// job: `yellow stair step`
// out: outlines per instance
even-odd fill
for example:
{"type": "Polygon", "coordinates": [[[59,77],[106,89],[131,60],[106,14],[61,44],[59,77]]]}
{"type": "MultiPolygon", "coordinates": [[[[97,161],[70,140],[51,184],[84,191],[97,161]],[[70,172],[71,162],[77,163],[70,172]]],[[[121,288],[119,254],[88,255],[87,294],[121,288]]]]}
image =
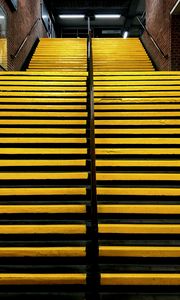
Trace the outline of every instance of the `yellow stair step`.
{"type": "MultiPolygon", "coordinates": [[[[143,126],[148,125],[152,126],[156,125],[164,126],[169,125],[173,125],[175,126],[180,125],[180,120],[178,119],[162,119],[156,120],[152,119],[138,120],[140,119],[130,120],[132,119],[126,120],[127,119],[121,120],[116,120],[118,119],[111,121],[113,120],[100,120],[96,119],[95,121],[95,125],[113,126],[128,126],[126,125],[135,126],[143,126]]],[[[1,123],[1,119],[0,121],[1,123]]]]}
{"type": "Polygon", "coordinates": [[[155,234],[180,234],[180,224],[99,224],[99,233],[108,234],[155,234]]]}
{"type": "Polygon", "coordinates": [[[86,274],[81,273],[75,274],[77,273],[68,274],[64,273],[60,274],[40,274],[34,273],[36,274],[19,273],[15,273],[11,274],[1,273],[0,276],[0,285],[51,285],[82,285],[86,284],[86,274]]]}
{"type": "Polygon", "coordinates": [[[18,104],[3,104],[1,105],[0,103],[0,109],[3,110],[25,110],[23,109],[30,110],[50,110],[67,110],[65,111],[74,110],[78,110],[79,111],[86,110],[86,105],[60,105],[62,104],[54,105],[48,104],[34,105],[30,105],[25,103],[25,104],[22,105],[18,104]]]}
{"type": "Polygon", "coordinates": [[[29,119],[31,120],[25,119],[1,119],[0,121],[0,125],[44,125],[46,122],[46,125],[86,125],[86,120],[70,120],[66,119],[58,120],[53,120],[49,119],[47,120],[29,119]]]}
{"type": "MultiPolygon", "coordinates": [[[[180,115],[180,111],[156,111],[155,107],[154,106],[154,111],[138,111],[134,112],[128,111],[114,111],[110,112],[106,111],[95,111],[95,118],[98,117],[137,117],[156,117],[160,118],[171,117],[179,117],[180,115]]],[[[113,121],[112,122],[113,124],[113,121]]]]}
{"type": "Polygon", "coordinates": [[[46,224],[41,225],[37,224],[39,225],[0,225],[0,234],[85,234],[86,232],[86,225],[72,224],[64,224],[58,225],[60,224],[52,225],[44,225],[46,224]]]}
{"type": "MultiPolygon", "coordinates": [[[[116,138],[114,137],[110,138],[104,137],[106,138],[97,138],[95,139],[96,145],[102,145],[100,144],[109,145],[119,145],[128,144],[132,144],[139,145],[137,144],[144,145],[162,144],[171,145],[169,144],[174,144],[178,145],[180,143],[180,139],[179,138],[167,137],[148,137],[138,138],[140,137],[134,138],[136,137],[130,138],[116,138]]],[[[147,150],[149,149],[145,149],[145,151],[147,150]]],[[[132,132],[134,131],[133,129],[132,132]]],[[[2,140],[4,139],[3,137],[2,140]]],[[[155,148],[154,151],[156,150],[155,148]]]]}
{"type": "Polygon", "coordinates": [[[34,134],[32,135],[41,134],[81,134],[85,135],[86,133],[86,129],[84,128],[0,128],[0,134],[34,134]]]}
{"type": "Polygon", "coordinates": [[[29,97],[23,98],[24,97],[18,98],[19,97],[7,98],[9,99],[1,97],[0,100],[1,103],[5,103],[9,102],[14,104],[15,103],[30,103],[30,104],[34,103],[51,104],[55,103],[59,105],[65,104],[63,103],[66,102],[67,104],[72,103],[86,103],[87,101],[87,99],[85,98],[66,98],[60,97],[62,98],[51,98],[51,100],[48,99],[50,98],[43,98],[45,97],[38,98],[32,97],[34,98],[27,98],[29,97]]]}
{"type": "Polygon", "coordinates": [[[84,257],[86,254],[86,248],[84,247],[77,247],[71,246],[73,247],[0,247],[0,257],[84,257]]]}
{"type": "Polygon", "coordinates": [[[43,91],[86,91],[86,87],[82,86],[79,87],[75,86],[70,87],[68,86],[47,86],[47,83],[46,86],[40,86],[42,87],[34,86],[5,86],[1,85],[1,92],[4,91],[19,91],[21,92],[26,91],[35,92],[33,91],[38,91],[43,93],[43,91]]]}
{"type": "Polygon", "coordinates": [[[56,205],[51,205],[47,204],[49,205],[0,205],[0,214],[24,214],[28,213],[35,214],[42,214],[46,213],[51,214],[58,213],[56,214],[63,213],[61,214],[68,213],[68,214],[75,213],[86,213],[86,206],[84,205],[80,205],[76,204],[72,205],[68,204],[56,205]]]}
{"type": "MultiPolygon", "coordinates": [[[[104,160],[97,159],[96,162],[96,166],[98,167],[103,166],[103,167],[107,166],[112,167],[119,167],[117,166],[126,167],[133,167],[131,166],[139,167],[143,166],[148,167],[179,167],[180,165],[180,161],[178,160],[156,160],[104,160]]],[[[1,166],[1,161],[0,164],[1,166]]]]}
{"type": "Polygon", "coordinates": [[[70,112],[72,111],[66,112],[52,112],[46,111],[48,112],[38,111],[32,111],[34,112],[28,111],[0,111],[0,117],[31,117],[35,118],[42,117],[53,117],[51,118],[58,117],[81,117],[86,118],[87,116],[87,112],[79,111],[81,112],[70,112]]]}
{"type": "MultiPolygon", "coordinates": [[[[0,180],[60,180],[58,179],[62,180],[69,179],[69,180],[74,179],[87,179],[88,177],[88,173],[86,172],[0,172],[0,180]]],[[[177,180],[178,180],[178,178],[174,179],[177,180]]]]}
{"type": "Polygon", "coordinates": [[[86,195],[86,188],[72,187],[61,188],[59,187],[41,187],[43,188],[35,187],[36,188],[31,187],[17,188],[12,187],[10,188],[0,188],[0,196],[30,196],[34,195],[36,196],[40,195],[45,196],[51,195],[49,196],[56,195],[86,195]]]}
{"type": "Polygon", "coordinates": [[[180,274],[164,273],[152,273],[148,274],[142,273],[131,273],[133,274],[127,273],[118,273],[120,274],[115,273],[111,274],[112,273],[102,273],[101,276],[101,285],[149,285],[156,286],[167,285],[165,286],[174,285],[179,285],[180,283],[180,274]]]}
{"type": "MultiPolygon", "coordinates": [[[[100,253],[98,254],[103,257],[103,256],[108,257],[177,257],[177,259],[180,255],[180,247],[176,247],[158,246],[100,246],[99,249],[100,253]]],[[[0,256],[1,254],[1,248],[0,250],[0,256]]]]}
{"type": "MultiPolygon", "coordinates": [[[[117,181],[115,180],[124,181],[134,181],[132,180],[139,181],[146,181],[150,180],[155,181],[179,181],[180,179],[180,172],[179,174],[170,172],[164,173],[155,173],[151,172],[147,173],[143,172],[142,173],[138,172],[128,173],[122,172],[124,173],[118,172],[113,172],[115,173],[110,172],[106,173],[107,172],[101,172],[96,174],[96,179],[98,180],[109,181],[107,180],[117,181]]],[[[4,173],[0,173],[0,180],[4,176],[4,173]]],[[[17,174],[17,179],[18,177],[18,172],[17,174]]]]}
{"type": "Polygon", "coordinates": [[[64,154],[87,154],[87,149],[83,148],[0,148],[0,154],[7,155],[11,155],[20,154],[24,155],[25,154],[35,154],[42,155],[46,154],[50,155],[55,154],[61,155],[60,154],[66,155],[64,154]]]}
{"type": "MultiPolygon", "coordinates": [[[[117,128],[115,129],[104,128],[98,129],[96,127],[95,132],[97,134],[129,134],[136,135],[134,134],[144,135],[142,134],[161,135],[171,134],[173,135],[180,134],[180,128],[145,128],[135,129],[137,128],[127,129],[122,128],[118,129],[117,128]]],[[[113,120],[112,123],[113,125],[113,120]]]]}
{"type": "Polygon", "coordinates": [[[19,167],[22,166],[30,166],[28,167],[35,166],[53,166],[57,167],[62,166],[86,166],[86,160],[64,160],[66,159],[60,160],[55,159],[49,160],[42,160],[26,159],[28,160],[22,159],[16,159],[10,160],[0,159],[0,167],[13,166],[19,167]]]}
{"type": "Polygon", "coordinates": [[[140,188],[126,187],[128,188],[120,187],[98,187],[97,190],[97,195],[118,195],[137,196],[180,196],[180,189],[178,188],[153,188],[148,188],[144,187],[140,188]]]}
{"type": "Polygon", "coordinates": [[[49,138],[43,137],[45,138],[31,137],[1,137],[0,142],[0,144],[11,143],[17,143],[19,144],[24,143],[22,144],[31,143],[35,143],[41,144],[46,143],[50,144],[49,143],[59,144],[57,143],[67,143],[71,144],[75,143],[82,144],[87,142],[86,138],[73,138],[75,137],[69,138],[49,138]]]}
{"type": "Polygon", "coordinates": [[[98,213],[103,214],[129,214],[176,214],[180,214],[180,205],[168,205],[160,204],[162,205],[152,204],[99,204],[98,207],[98,213]]]}
{"type": "Polygon", "coordinates": [[[96,155],[179,155],[180,153],[180,149],[178,148],[118,148],[97,148],[96,151],[96,155]]]}

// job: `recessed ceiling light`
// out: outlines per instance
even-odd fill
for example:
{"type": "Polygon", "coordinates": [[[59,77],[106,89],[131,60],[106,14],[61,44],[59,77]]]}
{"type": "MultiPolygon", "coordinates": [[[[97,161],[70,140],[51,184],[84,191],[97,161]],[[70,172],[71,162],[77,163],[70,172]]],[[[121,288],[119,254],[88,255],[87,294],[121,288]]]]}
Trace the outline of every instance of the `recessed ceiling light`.
{"type": "Polygon", "coordinates": [[[81,14],[72,15],[74,14],[70,15],[67,15],[63,14],[65,15],[60,15],[58,16],[62,19],[82,19],[86,16],[81,14]]]}
{"type": "Polygon", "coordinates": [[[119,14],[99,14],[95,15],[95,18],[113,18],[117,19],[121,17],[121,15],[119,14]]]}

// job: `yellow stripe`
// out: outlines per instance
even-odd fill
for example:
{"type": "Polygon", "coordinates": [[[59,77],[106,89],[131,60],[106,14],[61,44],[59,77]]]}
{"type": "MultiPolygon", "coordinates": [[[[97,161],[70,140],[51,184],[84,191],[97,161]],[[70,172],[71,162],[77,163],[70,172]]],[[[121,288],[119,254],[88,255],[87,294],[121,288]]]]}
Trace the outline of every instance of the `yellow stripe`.
{"type": "MultiPolygon", "coordinates": [[[[180,116],[180,112],[178,111],[165,111],[163,112],[159,111],[159,112],[154,109],[154,111],[153,112],[147,111],[136,111],[138,112],[124,111],[120,112],[120,111],[113,112],[99,111],[101,112],[97,111],[95,113],[95,117],[144,117],[142,116],[149,117],[155,117],[155,116],[160,118],[161,117],[178,117],[180,116]]],[[[113,125],[113,121],[112,119],[112,123],[113,125]]]]}
{"type": "Polygon", "coordinates": [[[2,138],[1,136],[0,143],[0,144],[9,143],[24,143],[39,143],[37,144],[46,143],[56,143],[54,144],[61,143],[71,143],[69,144],[77,143],[79,144],[86,143],[86,138],[73,138],[75,137],[69,138],[49,138],[43,137],[45,138],[39,138],[21,137],[9,137],[9,138],[4,137],[2,138]]]}
{"type": "Polygon", "coordinates": [[[63,204],[65,205],[0,205],[0,214],[24,214],[29,213],[33,214],[49,213],[47,214],[56,213],[86,213],[86,206],[84,205],[80,205],[74,204],[76,205],[63,204]]]}
{"type": "Polygon", "coordinates": [[[119,274],[114,273],[114,274],[103,273],[102,275],[101,273],[101,285],[153,285],[179,285],[180,283],[180,274],[165,273],[157,274],[159,273],[152,274],[154,273],[147,274],[143,273],[141,274],[137,273],[129,274],[125,273],[119,274]]]}
{"type": "MultiPolygon", "coordinates": [[[[145,134],[160,134],[158,135],[165,134],[180,134],[180,128],[144,128],[138,129],[134,128],[130,129],[126,129],[122,128],[118,129],[112,129],[107,128],[103,129],[95,129],[95,133],[98,134],[140,134],[138,135],[145,134]]],[[[113,126],[113,122],[112,120],[112,124],[113,126]]],[[[119,140],[118,138],[117,140],[119,140]]]]}
{"type": "Polygon", "coordinates": [[[136,126],[153,125],[162,125],[160,126],[167,125],[180,125],[180,120],[178,119],[165,119],[155,120],[151,119],[141,120],[135,119],[137,120],[95,120],[95,125],[103,125],[107,126],[122,125],[126,126],[127,125],[136,126]]]}
{"type": "Polygon", "coordinates": [[[44,125],[46,122],[46,125],[72,125],[70,124],[77,125],[86,125],[86,120],[52,120],[43,120],[33,119],[29,120],[25,119],[5,119],[1,119],[0,122],[1,125],[14,125],[18,124],[25,125],[44,125]]]}
{"type": "Polygon", "coordinates": [[[58,224],[54,225],[44,225],[46,224],[41,225],[37,224],[39,225],[0,225],[0,234],[85,234],[86,232],[86,226],[84,225],[80,225],[74,224],[70,225],[65,224],[61,225],[58,224]]]}
{"type": "Polygon", "coordinates": [[[36,86],[3,86],[1,84],[1,91],[18,91],[22,92],[25,91],[29,91],[34,92],[32,91],[37,91],[41,93],[43,93],[43,91],[86,91],[86,87],[82,86],[78,87],[74,86],[73,87],[65,86],[47,86],[47,83],[45,87],[44,86],[40,87],[36,86]]]}
{"type": "Polygon", "coordinates": [[[86,248],[84,247],[3,247],[1,248],[0,249],[0,257],[84,257],[86,254],[86,248]]]}
{"type": "Polygon", "coordinates": [[[14,274],[10,274],[2,273],[4,274],[0,274],[0,285],[51,285],[61,285],[59,284],[66,285],[79,284],[83,285],[86,284],[86,274],[78,273],[80,274],[74,274],[76,273],[70,274],[23,274],[25,273],[20,274],[12,273],[14,274]]]}
{"type": "Polygon", "coordinates": [[[180,154],[180,149],[178,148],[124,148],[120,149],[112,148],[97,148],[96,150],[96,154],[99,155],[118,155],[116,154],[123,155],[135,155],[133,154],[142,155],[171,155],[180,154]]]}
{"type": "MultiPolygon", "coordinates": [[[[96,166],[110,166],[114,167],[123,166],[127,167],[132,166],[136,166],[141,167],[139,166],[151,167],[155,167],[159,166],[164,167],[179,167],[180,165],[180,161],[178,160],[96,160],[96,166]]],[[[0,164],[1,166],[1,161],[0,164]]]]}
{"type": "Polygon", "coordinates": [[[103,214],[104,213],[113,213],[131,214],[180,214],[180,205],[161,205],[153,204],[151,205],[147,204],[143,205],[137,204],[139,205],[129,204],[100,204],[102,205],[98,205],[98,212],[103,214]]]}
{"type": "Polygon", "coordinates": [[[114,234],[112,233],[123,234],[180,234],[180,224],[99,224],[99,233],[109,233],[114,234]]]}
{"type": "Polygon", "coordinates": [[[170,247],[162,246],[164,247],[150,246],[99,246],[100,256],[115,257],[180,257],[180,247],[170,247]]]}
{"type": "Polygon", "coordinates": [[[62,195],[86,195],[86,188],[71,188],[73,187],[62,188],[56,187],[58,188],[32,188],[28,187],[30,188],[0,188],[0,196],[19,196],[24,195],[22,196],[39,195],[62,195]]]}
{"type": "Polygon", "coordinates": [[[84,134],[86,133],[86,129],[76,128],[0,128],[0,134],[34,134],[32,135],[41,134],[84,134]]]}
{"type": "Polygon", "coordinates": [[[87,179],[88,177],[88,173],[86,172],[43,172],[0,172],[0,180],[51,180],[57,180],[62,179],[60,180],[69,179],[87,179]]]}
{"type": "Polygon", "coordinates": [[[142,86],[144,87],[136,86],[117,86],[109,86],[111,87],[105,86],[95,86],[94,89],[96,91],[143,91],[163,91],[179,91],[179,86],[166,86],[162,85],[164,86],[142,86]]]}
{"type": "MultiPolygon", "coordinates": [[[[97,104],[95,106],[95,110],[115,110],[145,110],[143,111],[150,110],[178,110],[180,109],[180,105],[176,104],[160,104],[156,105],[152,104],[128,104],[130,105],[122,104],[113,104],[108,105],[109,104],[104,105],[100,104],[102,105],[97,104]]],[[[114,103],[116,103],[116,100],[114,100],[114,103]]],[[[113,103],[113,101],[111,102],[113,103]]]]}
{"type": "Polygon", "coordinates": [[[24,110],[22,109],[31,110],[42,110],[40,111],[47,110],[65,110],[67,111],[72,110],[76,111],[76,110],[80,111],[82,110],[86,110],[86,105],[60,105],[62,104],[56,105],[43,105],[45,104],[37,105],[29,105],[25,104],[21,105],[14,105],[12,104],[8,105],[2,104],[4,105],[0,105],[0,109],[3,110],[7,110],[5,109],[12,110],[24,110]]]}
{"type": "Polygon", "coordinates": [[[25,112],[26,111],[19,111],[21,112],[15,111],[0,111],[0,117],[37,117],[35,118],[40,117],[82,117],[86,118],[87,116],[87,112],[82,112],[84,111],[78,112],[70,112],[72,111],[66,112],[45,112],[39,111],[41,112],[33,111],[34,112],[29,111],[25,112]]]}
{"type": "MultiPolygon", "coordinates": [[[[151,138],[147,137],[141,138],[125,138],[121,137],[123,138],[96,138],[95,141],[97,145],[102,144],[106,145],[110,144],[111,145],[116,144],[114,145],[132,144],[136,144],[134,145],[141,144],[145,145],[161,144],[180,144],[180,139],[178,138],[169,138],[165,137],[161,138],[151,138]]],[[[2,138],[2,142],[4,139],[5,138],[2,138]]],[[[99,148],[98,150],[100,150],[99,148]]],[[[146,149],[145,150],[146,152],[146,149]]]]}
{"type": "MultiPolygon", "coordinates": [[[[153,172],[145,173],[139,173],[135,172],[131,173],[119,173],[121,172],[115,173],[117,172],[113,173],[109,172],[108,173],[102,172],[101,173],[97,173],[96,176],[97,180],[101,180],[105,181],[108,180],[113,181],[117,180],[124,181],[129,181],[133,180],[138,181],[145,181],[149,180],[156,181],[179,181],[180,179],[180,174],[174,173],[151,173],[153,172]]],[[[0,178],[2,181],[1,176],[3,177],[4,175],[4,173],[0,173],[0,178]]],[[[18,173],[13,173],[16,174],[18,179],[18,173]]],[[[23,172],[22,175],[23,177],[23,172]]],[[[26,174],[25,177],[26,179],[26,174]]]]}
{"type": "Polygon", "coordinates": [[[25,160],[15,160],[17,159],[11,160],[2,160],[1,158],[0,163],[0,167],[9,166],[57,166],[55,167],[62,166],[86,166],[86,160],[49,160],[31,160],[33,159],[25,160]]]}
{"type": "Polygon", "coordinates": [[[176,188],[134,188],[126,187],[128,188],[112,187],[100,187],[98,188],[97,189],[97,194],[100,195],[134,195],[141,196],[139,195],[148,196],[180,196],[180,189],[176,188]]]}
{"type": "Polygon", "coordinates": [[[3,155],[10,154],[41,154],[61,154],[65,155],[66,154],[87,154],[87,149],[83,148],[46,148],[0,148],[0,154],[5,154],[3,155]]]}
{"type": "Polygon", "coordinates": [[[73,102],[76,103],[84,103],[88,100],[85,98],[62,98],[64,97],[58,98],[52,98],[50,99],[42,97],[40,98],[34,98],[36,97],[30,98],[22,98],[24,97],[18,98],[14,97],[12,98],[8,98],[8,100],[7,102],[7,98],[2,98],[4,97],[0,98],[0,102],[3,103],[11,102],[12,103],[42,103],[49,104],[58,103],[59,104],[63,103],[64,105],[64,102],[68,104],[73,102]]]}

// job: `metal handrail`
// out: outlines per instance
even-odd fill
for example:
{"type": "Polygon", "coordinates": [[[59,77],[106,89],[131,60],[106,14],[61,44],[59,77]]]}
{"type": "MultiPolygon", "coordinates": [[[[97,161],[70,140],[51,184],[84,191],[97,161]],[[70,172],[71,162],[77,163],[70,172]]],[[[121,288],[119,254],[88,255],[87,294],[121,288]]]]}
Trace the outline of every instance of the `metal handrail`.
{"type": "Polygon", "coordinates": [[[99,257],[98,234],[98,219],[97,202],[96,179],[96,168],[95,145],[95,133],[94,110],[94,98],[93,75],[93,64],[92,41],[92,35],[90,25],[90,18],[88,18],[88,51],[88,101],[89,119],[89,123],[90,131],[89,129],[90,149],[90,187],[91,185],[90,198],[91,202],[90,203],[89,217],[90,221],[90,235],[89,239],[90,243],[88,248],[89,275],[87,279],[87,282],[89,294],[87,295],[86,299],[95,300],[99,300],[99,290],[100,282],[99,261],[99,257]]]}
{"type": "Polygon", "coordinates": [[[38,18],[33,25],[31,29],[27,35],[26,36],[22,43],[20,45],[15,53],[16,54],[11,54],[11,58],[14,59],[17,57],[26,43],[29,37],[36,26],[41,19],[42,18],[38,18]]]}
{"type": "Polygon", "coordinates": [[[7,69],[6,69],[1,65],[0,64],[0,68],[4,70],[2,71],[7,71],[7,69]]]}
{"type": "Polygon", "coordinates": [[[168,54],[164,54],[164,53],[159,46],[151,34],[148,30],[144,24],[143,26],[143,24],[139,18],[140,17],[136,17],[138,21],[144,30],[146,31],[154,45],[159,52],[159,54],[160,52],[162,56],[166,59],[168,59],[168,54]]]}

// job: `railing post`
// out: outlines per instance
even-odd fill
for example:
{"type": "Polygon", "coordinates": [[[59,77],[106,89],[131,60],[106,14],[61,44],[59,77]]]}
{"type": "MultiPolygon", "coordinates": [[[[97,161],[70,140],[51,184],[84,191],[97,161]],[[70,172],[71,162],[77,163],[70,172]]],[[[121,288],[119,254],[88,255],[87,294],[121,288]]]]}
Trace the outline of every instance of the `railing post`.
{"type": "Polygon", "coordinates": [[[90,24],[90,17],[88,17],[88,42],[87,46],[88,64],[88,102],[89,124],[89,137],[90,143],[89,141],[90,153],[90,196],[89,219],[90,222],[89,227],[89,243],[87,249],[88,270],[87,283],[87,287],[86,300],[99,300],[100,273],[99,270],[99,257],[98,234],[98,219],[97,204],[96,181],[96,169],[95,146],[95,134],[94,111],[94,100],[93,77],[93,63],[92,46],[92,42],[90,24]]]}

